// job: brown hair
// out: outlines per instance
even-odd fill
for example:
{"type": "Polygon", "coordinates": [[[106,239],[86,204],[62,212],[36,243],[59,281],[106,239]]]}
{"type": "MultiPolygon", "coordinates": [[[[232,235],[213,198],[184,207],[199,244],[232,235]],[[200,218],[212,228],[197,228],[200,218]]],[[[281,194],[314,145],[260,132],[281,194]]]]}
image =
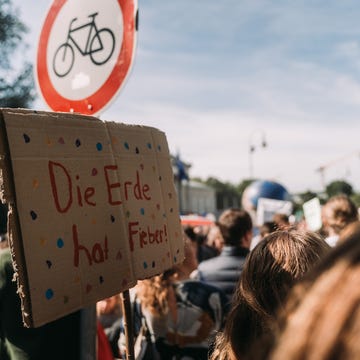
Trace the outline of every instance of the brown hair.
{"type": "Polygon", "coordinates": [[[223,237],[225,245],[240,245],[243,238],[248,232],[252,230],[252,221],[250,215],[245,211],[240,209],[232,208],[224,211],[219,218],[219,219],[217,224],[223,237]]]}
{"type": "Polygon", "coordinates": [[[233,301],[233,306],[226,323],[223,338],[216,343],[218,347],[225,347],[228,342],[235,357],[243,359],[251,358],[256,344],[259,339],[264,340],[271,333],[277,311],[284,304],[286,296],[294,283],[330,249],[324,240],[314,233],[292,229],[273,232],[264,238],[253,250],[247,258],[233,301]]]}
{"type": "Polygon", "coordinates": [[[360,226],[358,225],[337,248],[332,251],[317,268],[298,285],[294,288],[286,308],[286,315],[281,327],[281,332],[277,344],[272,354],[272,359],[310,359],[314,360],[327,359],[356,359],[360,357],[360,345],[358,337],[360,330],[360,226]]]}
{"type": "Polygon", "coordinates": [[[323,207],[322,212],[322,217],[325,228],[328,227],[332,228],[335,233],[339,234],[341,230],[345,228],[345,226],[354,221],[358,220],[358,212],[356,207],[349,197],[343,194],[339,194],[330,198],[323,207]]]}

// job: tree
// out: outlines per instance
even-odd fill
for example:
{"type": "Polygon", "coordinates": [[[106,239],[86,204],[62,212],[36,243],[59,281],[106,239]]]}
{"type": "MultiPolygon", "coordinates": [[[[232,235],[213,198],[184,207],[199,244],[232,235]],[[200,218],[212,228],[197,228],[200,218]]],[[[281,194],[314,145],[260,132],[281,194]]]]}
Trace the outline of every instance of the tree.
{"type": "Polygon", "coordinates": [[[32,67],[31,63],[21,60],[19,54],[23,54],[26,47],[23,41],[23,37],[28,31],[26,27],[19,18],[18,12],[14,8],[11,0],[0,0],[0,90],[0,107],[29,107],[35,98],[35,93],[32,67]]]}
{"type": "Polygon", "coordinates": [[[326,186],[326,192],[329,198],[330,197],[339,194],[344,194],[350,196],[354,193],[352,186],[346,182],[342,180],[337,180],[332,182],[326,186]]]}

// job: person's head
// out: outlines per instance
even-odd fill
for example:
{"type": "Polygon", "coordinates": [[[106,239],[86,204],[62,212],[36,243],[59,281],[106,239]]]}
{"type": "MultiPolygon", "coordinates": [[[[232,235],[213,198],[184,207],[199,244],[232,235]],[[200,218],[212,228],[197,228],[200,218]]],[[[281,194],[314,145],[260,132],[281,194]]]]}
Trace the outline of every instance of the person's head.
{"type": "Polygon", "coordinates": [[[218,223],[219,228],[221,233],[224,240],[224,245],[240,246],[248,248],[250,247],[252,235],[252,221],[249,213],[244,210],[233,208],[224,211],[219,218],[218,223]]]}
{"type": "Polygon", "coordinates": [[[166,270],[160,275],[152,277],[151,278],[139,281],[137,287],[137,294],[143,307],[158,315],[165,315],[168,311],[168,297],[169,289],[175,281],[177,281],[189,279],[191,272],[197,268],[198,264],[196,253],[196,245],[190,239],[185,236],[184,239],[184,246],[185,257],[184,261],[180,264],[175,265],[171,268],[166,270]]]}
{"type": "Polygon", "coordinates": [[[256,341],[268,335],[274,325],[278,309],[283,306],[288,293],[296,281],[302,277],[318,260],[328,252],[330,248],[322,238],[311,232],[303,232],[292,229],[277,231],[270,234],[254,248],[248,256],[243,269],[240,281],[233,300],[233,306],[225,326],[224,337],[229,343],[235,357],[246,358],[253,348],[256,341]]]}
{"type": "Polygon", "coordinates": [[[350,360],[360,358],[360,346],[359,342],[360,324],[360,226],[358,223],[346,236],[340,244],[330,252],[320,264],[300,283],[294,288],[289,299],[278,339],[272,352],[271,359],[275,360],[280,359],[306,360],[334,359],[350,360]]]}
{"type": "Polygon", "coordinates": [[[343,194],[339,195],[336,195],[330,198],[322,208],[322,220],[325,231],[330,235],[339,235],[342,230],[349,224],[353,222],[358,220],[358,213],[357,209],[355,205],[348,196],[343,194]]]}
{"type": "Polygon", "coordinates": [[[277,228],[275,222],[265,222],[264,224],[259,227],[259,230],[261,239],[263,239],[263,238],[276,230],[277,230],[277,228]]]}
{"type": "Polygon", "coordinates": [[[218,227],[215,223],[210,229],[208,234],[207,237],[206,244],[214,248],[219,252],[221,252],[222,249],[224,244],[224,240],[220,231],[219,226],[218,227]]]}
{"type": "Polygon", "coordinates": [[[273,221],[276,225],[277,229],[282,230],[288,228],[290,225],[289,219],[288,215],[281,213],[275,213],[273,217],[273,221]]]}

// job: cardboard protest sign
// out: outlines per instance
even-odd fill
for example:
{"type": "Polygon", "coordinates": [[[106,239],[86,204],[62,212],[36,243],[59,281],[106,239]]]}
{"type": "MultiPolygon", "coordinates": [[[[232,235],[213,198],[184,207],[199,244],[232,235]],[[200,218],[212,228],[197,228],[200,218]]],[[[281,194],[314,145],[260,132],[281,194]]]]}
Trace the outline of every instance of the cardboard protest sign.
{"type": "Polygon", "coordinates": [[[96,118],[72,114],[39,112],[11,109],[1,109],[0,165],[2,178],[2,197],[10,206],[9,230],[11,243],[19,277],[19,286],[24,308],[24,320],[28,326],[39,326],[104,298],[123,291],[135,285],[137,280],[153,276],[183,260],[184,253],[180,219],[168,147],[165,134],[154,128],[100,121],[96,118]]]}

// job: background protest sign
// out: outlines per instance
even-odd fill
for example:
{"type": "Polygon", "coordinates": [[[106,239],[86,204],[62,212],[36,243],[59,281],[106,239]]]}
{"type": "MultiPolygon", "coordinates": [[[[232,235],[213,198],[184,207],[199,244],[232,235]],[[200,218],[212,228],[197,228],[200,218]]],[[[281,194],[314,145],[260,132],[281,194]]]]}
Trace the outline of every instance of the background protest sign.
{"type": "Polygon", "coordinates": [[[269,222],[273,221],[274,215],[278,213],[283,214],[290,216],[292,212],[293,206],[291,202],[289,201],[278,200],[265,198],[259,198],[257,208],[257,225],[259,226],[265,223],[265,222],[269,222]]]}
{"type": "Polygon", "coordinates": [[[316,197],[308,201],[303,204],[303,210],[305,219],[309,230],[316,231],[320,229],[321,229],[322,225],[321,210],[321,206],[319,198],[316,197]]]}
{"type": "Polygon", "coordinates": [[[39,326],[104,298],[132,287],[137,280],[155,275],[183,260],[184,253],[180,219],[168,147],[165,134],[154,128],[103,122],[95,118],[79,115],[3,109],[1,113],[0,165],[3,179],[2,196],[9,204],[11,211],[9,221],[11,241],[16,265],[18,269],[20,294],[24,305],[24,321],[31,326],[39,326]]]}

